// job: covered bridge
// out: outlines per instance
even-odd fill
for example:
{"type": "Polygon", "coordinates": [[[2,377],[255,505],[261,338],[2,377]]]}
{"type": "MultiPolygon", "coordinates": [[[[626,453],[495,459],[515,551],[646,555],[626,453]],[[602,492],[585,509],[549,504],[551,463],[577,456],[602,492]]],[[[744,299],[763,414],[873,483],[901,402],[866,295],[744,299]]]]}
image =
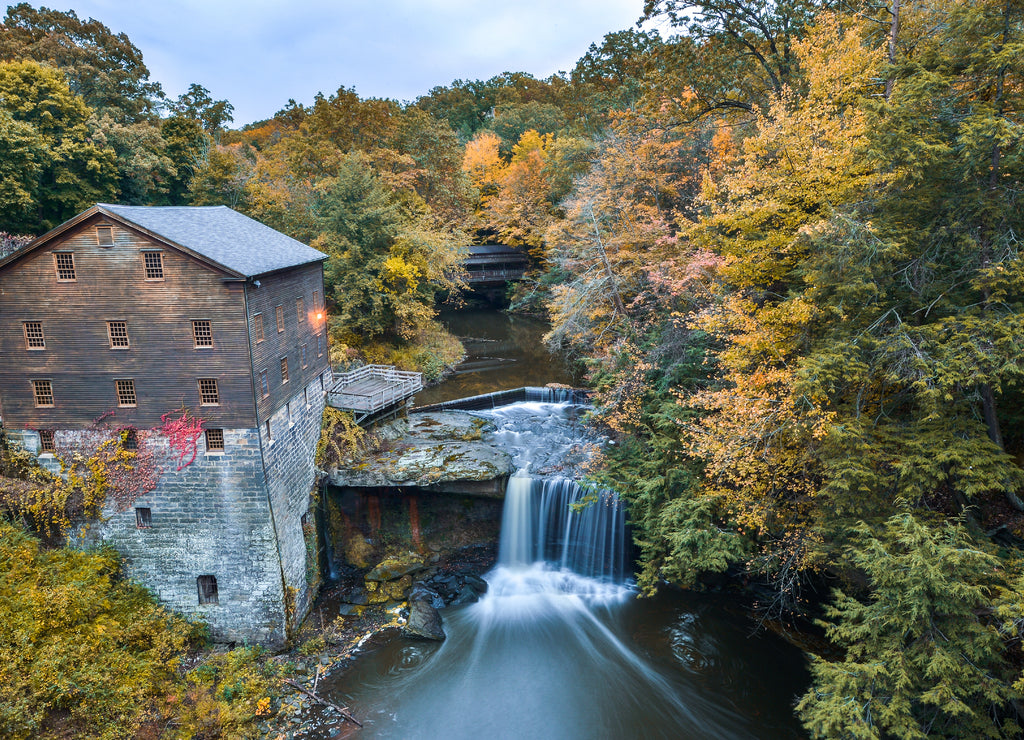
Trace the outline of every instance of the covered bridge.
{"type": "Polygon", "coordinates": [[[486,288],[502,284],[508,281],[522,279],[529,265],[529,257],[525,252],[506,245],[498,244],[486,244],[469,246],[469,257],[462,263],[467,271],[467,283],[472,288],[486,288]]]}

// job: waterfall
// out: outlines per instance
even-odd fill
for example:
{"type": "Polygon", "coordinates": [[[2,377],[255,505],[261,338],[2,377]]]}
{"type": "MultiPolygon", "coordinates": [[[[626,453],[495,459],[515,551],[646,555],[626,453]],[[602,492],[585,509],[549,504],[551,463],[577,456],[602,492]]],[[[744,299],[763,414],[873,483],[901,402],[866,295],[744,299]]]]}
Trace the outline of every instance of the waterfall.
{"type": "Polygon", "coordinates": [[[559,569],[572,571],[580,575],[607,581],[621,582],[628,576],[626,555],[627,545],[624,507],[615,494],[609,491],[590,492],[574,480],[566,478],[533,478],[521,472],[510,478],[506,492],[498,564],[507,568],[524,567],[540,562],[559,569]]]}
{"type": "MultiPolygon", "coordinates": [[[[625,509],[612,492],[589,489],[571,477],[571,471],[595,440],[578,422],[585,410],[577,404],[522,400],[510,406],[479,412],[496,422],[492,441],[509,451],[518,471],[507,484],[497,566],[484,576],[489,589],[477,602],[442,611],[448,638],[437,647],[411,642],[400,646],[385,668],[368,670],[342,698],[366,721],[360,738],[419,740],[478,740],[515,740],[526,737],[572,740],[602,738],[704,740],[708,738],[735,740],[776,737],[757,716],[746,726],[734,703],[718,696],[708,673],[678,669],[650,658],[652,640],[660,639],[638,615],[652,607],[636,600],[630,577],[625,509]]],[[[713,638],[704,647],[711,666],[718,662],[713,638]]]]}

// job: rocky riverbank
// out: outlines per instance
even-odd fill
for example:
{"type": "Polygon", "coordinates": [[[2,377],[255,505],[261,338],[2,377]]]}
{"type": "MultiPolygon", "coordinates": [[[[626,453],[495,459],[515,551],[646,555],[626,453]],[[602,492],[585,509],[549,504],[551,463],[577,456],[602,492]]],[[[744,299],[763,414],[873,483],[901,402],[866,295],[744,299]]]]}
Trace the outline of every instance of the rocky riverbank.
{"type": "MultiPolygon", "coordinates": [[[[345,669],[359,654],[393,639],[444,639],[442,608],[476,601],[488,586],[481,576],[493,566],[496,556],[496,544],[467,546],[441,556],[423,557],[415,553],[389,556],[365,573],[360,582],[358,572],[350,572],[324,590],[296,638],[297,649],[274,659],[292,661],[296,672],[292,679],[307,690],[318,694],[319,685],[333,673],[345,669]]],[[[261,737],[267,740],[336,740],[352,736],[359,728],[300,691],[285,684],[273,712],[260,726],[261,737]]]]}

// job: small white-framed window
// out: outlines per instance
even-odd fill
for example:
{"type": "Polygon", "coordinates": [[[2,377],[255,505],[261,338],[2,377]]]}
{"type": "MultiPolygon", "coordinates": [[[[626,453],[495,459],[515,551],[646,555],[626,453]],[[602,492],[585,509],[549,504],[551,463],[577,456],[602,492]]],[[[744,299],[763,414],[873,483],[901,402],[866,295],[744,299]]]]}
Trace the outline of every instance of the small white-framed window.
{"type": "Polygon", "coordinates": [[[212,322],[209,320],[193,320],[192,324],[194,343],[195,348],[213,348],[212,322]]]}
{"type": "Polygon", "coordinates": [[[109,345],[111,349],[130,349],[130,343],[126,321],[107,321],[109,345]]]}
{"type": "Polygon", "coordinates": [[[36,321],[27,321],[23,323],[23,328],[26,344],[26,348],[30,350],[40,350],[45,349],[45,338],[42,326],[42,322],[36,321]]]}
{"type": "Polygon", "coordinates": [[[208,452],[223,452],[225,449],[224,429],[210,428],[205,430],[205,439],[208,452]]]}
{"type": "Polygon", "coordinates": [[[116,379],[115,384],[116,394],[119,407],[135,407],[137,404],[137,394],[133,379],[116,379]]]}
{"type": "Polygon", "coordinates": [[[70,282],[76,280],[76,272],[73,252],[54,252],[55,268],[58,282],[70,282]]]}
{"type": "Polygon", "coordinates": [[[198,381],[200,400],[200,405],[220,405],[219,393],[218,382],[216,378],[200,378],[198,381]]]}

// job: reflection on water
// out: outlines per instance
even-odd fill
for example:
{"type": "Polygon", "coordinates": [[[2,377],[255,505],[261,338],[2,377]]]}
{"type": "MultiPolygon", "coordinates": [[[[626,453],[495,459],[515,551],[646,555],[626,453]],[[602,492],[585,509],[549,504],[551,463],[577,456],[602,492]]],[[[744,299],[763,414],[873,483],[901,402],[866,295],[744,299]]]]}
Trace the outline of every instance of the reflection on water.
{"type": "Polygon", "coordinates": [[[415,404],[421,406],[464,397],[527,386],[541,386],[551,383],[575,385],[577,381],[562,358],[549,352],[543,342],[543,336],[549,327],[545,322],[533,318],[508,315],[493,309],[468,309],[457,311],[441,312],[440,320],[466,347],[467,357],[452,376],[439,385],[416,393],[415,404]]]}

